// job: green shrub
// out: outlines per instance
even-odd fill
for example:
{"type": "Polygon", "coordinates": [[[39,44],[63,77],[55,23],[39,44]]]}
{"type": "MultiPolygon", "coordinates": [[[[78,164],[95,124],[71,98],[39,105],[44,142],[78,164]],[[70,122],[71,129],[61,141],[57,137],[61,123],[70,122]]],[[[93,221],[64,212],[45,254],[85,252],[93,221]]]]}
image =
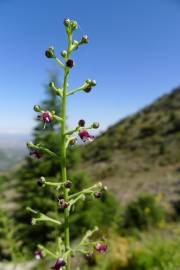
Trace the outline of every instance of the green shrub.
{"type": "Polygon", "coordinates": [[[124,229],[148,229],[149,227],[157,224],[164,219],[164,212],[163,208],[157,201],[155,196],[142,194],[137,199],[137,200],[130,202],[127,206],[124,213],[123,228],[124,229]]]}
{"type": "Polygon", "coordinates": [[[180,269],[180,255],[179,257],[180,251],[180,238],[174,239],[165,239],[157,235],[157,236],[153,238],[144,246],[142,250],[134,250],[128,266],[124,268],[121,269],[125,270],[176,270],[180,269]]]}

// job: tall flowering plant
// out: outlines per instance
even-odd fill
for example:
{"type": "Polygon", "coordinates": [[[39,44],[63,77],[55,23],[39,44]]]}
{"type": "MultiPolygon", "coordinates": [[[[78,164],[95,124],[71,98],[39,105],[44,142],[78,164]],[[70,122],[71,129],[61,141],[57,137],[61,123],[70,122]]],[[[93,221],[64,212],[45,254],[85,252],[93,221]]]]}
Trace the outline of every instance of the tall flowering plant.
{"type": "Polygon", "coordinates": [[[100,198],[102,194],[106,189],[101,183],[99,183],[73,194],[71,192],[71,188],[73,184],[69,179],[67,175],[67,149],[78,142],[78,138],[84,142],[90,142],[94,140],[94,136],[90,134],[89,130],[99,128],[99,123],[95,122],[86,128],[86,122],[82,119],[79,120],[76,127],[72,130],[67,130],[66,125],[67,116],[66,107],[66,102],[68,97],[80,91],[83,91],[89,93],[96,84],[96,80],[86,80],[81,86],[74,90],[68,91],[68,80],[71,70],[75,65],[74,61],[71,57],[72,53],[77,50],[80,46],[89,42],[89,39],[87,35],[83,36],[80,41],[73,40],[73,32],[78,29],[78,24],[75,20],[65,19],[64,24],[68,39],[68,49],[61,52],[62,62],[57,56],[53,47],[49,47],[45,52],[45,56],[50,59],[54,59],[57,63],[64,71],[64,77],[63,86],[59,87],[52,81],[49,85],[52,90],[56,93],[57,97],[61,97],[61,112],[58,116],[55,111],[45,111],[40,106],[36,105],[34,107],[35,112],[39,112],[38,119],[44,123],[44,129],[53,121],[60,125],[60,155],[52,151],[43,145],[30,142],[26,143],[30,151],[30,155],[40,160],[44,155],[48,155],[51,158],[59,160],[61,175],[60,181],[54,182],[49,181],[42,176],[37,180],[37,184],[42,187],[47,186],[53,186],[58,193],[57,200],[60,211],[64,212],[64,217],[62,220],[58,219],[57,220],[45,214],[31,208],[27,206],[27,210],[33,214],[32,223],[33,224],[40,222],[51,222],[64,228],[64,235],[58,237],[56,250],[52,251],[39,244],[35,254],[36,259],[41,259],[45,256],[50,255],[54,260],[54,264],[50,269],[58,270],[62,269],[71,270],[71,257],[76,255],[77,251],[86,256],[87,259],[91,259],[93,255],[94,251],[105,253],[107,248],[106,240],[96,241],[92,239],[93,234],[99,229],[96,227],[92,230],[87,231],[82,239],[75,248],[71,248],[70,240],[69,217],[75,204],[80,200],[86,200],[87,196],[92,196],[94,198],[100,198]]]}

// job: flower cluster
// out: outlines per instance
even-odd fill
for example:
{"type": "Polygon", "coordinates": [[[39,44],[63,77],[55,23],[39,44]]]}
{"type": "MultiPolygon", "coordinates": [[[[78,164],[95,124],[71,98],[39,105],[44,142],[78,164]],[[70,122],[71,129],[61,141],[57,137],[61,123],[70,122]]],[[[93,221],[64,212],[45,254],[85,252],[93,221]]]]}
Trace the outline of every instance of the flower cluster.
{"type": "Polygon", "coordinates": [[[77,143],[79,140],[84,143],[92,142],[96,138],[92,135],[90,130],[99,128],[99,122],[95,122],[88,126],[83,118],[79,120],[76,127],[72,130],[67,131],[66,118],[67,120],[66,105],[66,100],[69,95],[73,95],[79,91],[89,93],[96,84],[95,80],[88,79],[79,87],[70,91],[68,89],[68,81],[70,70],[76,65],[70,55],[81,46],[89,43],[89,37],[85,35],[78,41],[73,39],[73,32],[78,29],[78,23],[74,20],[66,19],[64,20],[64,24],[68,38],[68,46],[67,50],[62,50],[60,54],[63,60],[58,57],[53,46],[49,47],[45,52],[45,56],[49,59],[55,60],[60,67],[64,70],[64,76],[63,85],[60,89],[53,81],[49,83],[49,86],[55,94],[61,98],[61,115],[56,115],[55,111],[44,110],[38,105],[34,105],[34,111],[38,113],[38,119],[44,124],[44,128],[53,121],[55,121],[61,126],[60,131],[60,155],[58,155],[43,145],[39,144],[27,143],[27,146],[30,151],[30,155],[40,160],[45,155],[57,160],[61,163],[61,181],[56,182],[52,182],[42,176],[37,179],[37,185],[43,188],[50,185],[56,189],[57,198],[59,210],[64,212],[64,220],[57,220],[45,214],[31,208],[27,206],[27,210],[33,214],[32,223],[34,225],[39,222],[49,222],[61,226],[65,223],[64,238],[64,242],[59,236],[57,240],[57,247],[55,252],[53,252],[41,245],[38,245],[38,249],[34,254],[36,259],[42,259],[49,254],[54,260],[54,264],[50,269],[57,270],[61,270],[63,269],[70,270],[70,266],[71,256],[74,256],[78,252],[82,253],[88,259],[92,258],[94,251],[104,254],[108,248],[106,241],[95,241],[91,239],[92,235],[98,230],[97,226],[93,231],[88,231],[76,247],[72,248],[70,244],[69,216],[72,208],[79,200],[85,200],[89,196],[95,199],[100,199],[103,193],[107,188],[100,183],[94,185],[72,194],[71,189],[73,183],[67,177],[66,159],[67,155],[67,148],[77,143]]]}

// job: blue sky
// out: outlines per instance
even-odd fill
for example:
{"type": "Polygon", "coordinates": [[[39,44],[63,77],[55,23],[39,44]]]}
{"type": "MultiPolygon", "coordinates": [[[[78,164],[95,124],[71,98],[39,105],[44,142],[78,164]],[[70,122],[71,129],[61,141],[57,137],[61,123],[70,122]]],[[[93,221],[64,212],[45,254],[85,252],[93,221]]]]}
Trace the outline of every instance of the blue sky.
{"type": "MultiPolygon", "coordinates": [[[[44,97],[44,91],[43,84],[49,81],[48,71],[58,67],[54,62],[44,57],[44,52],[48,46],[54,45],[58,53],[66,47],[66,37],[62,22],[65,17],[76,19],[80,25],[80,30],[75,33],[75,39],[80,39],[83,34],[88,34],[91,42],[86,46],[80,48],[74,56],[76,67],[72,70],[70,80],[70,89],[77,87],[87,78],[97,79],[97,86],[90,94],[80,93],[69,98],[68,105],[68,116],[69,126],[73,127],[80,118],[84,118],[90,123],[95,120],[100,120],[102,131],[123,117],[134,112],[148,104],[158,97],[180,84],[180,0],[120,0],[102,1],[93,0],[89,1],[79,0],[75,1],[55,0],[0,0],[0,19],[1,31],[0,54],[1,58],[0,65],[0,110],[1,116],[0,133],[30,133],[34,123],[33,118],[35,114],[32,109],[33,105],[39,103],[44,97]]],[[[60,81],[63,74],[60,70],[60,81]]]]}

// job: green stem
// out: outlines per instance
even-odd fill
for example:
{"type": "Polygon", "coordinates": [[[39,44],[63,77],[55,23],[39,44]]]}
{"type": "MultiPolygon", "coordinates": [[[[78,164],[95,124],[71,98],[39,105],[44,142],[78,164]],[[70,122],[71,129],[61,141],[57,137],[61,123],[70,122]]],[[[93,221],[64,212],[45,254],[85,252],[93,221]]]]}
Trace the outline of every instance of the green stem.
{"type": "MultiPolygon", "coordinates": [[[[67,85],[69,74],[69,68],[67,67],[65,67],[64,76],[63,88],[62,105],[61,116],[64,121],[62,122],[61,129],[61,146],[60,144],[61,150],[61,168],[62,178],[62,182],[66,182],[67,180],[66,161],[66,135],[65,137],[66,129],[66,99],[67,85]]],[[[67,252],[70,248],[70,243],[69,224],[69,208],[66,208],[64,213],[65,225],[65,252],[67,252]]],[[[68,35],[68,45],[67,58],[68,60],[70,56],[70,52],[72,41],[72,36],[70,32],[68,35]]],[[[68,191],[64,186],[63,188],[64,194],[64,199],[68,202],[69,200],[68,195],[68,191]]],[[[68,253],[67,258],[66,270],[70,270],[70,253],[68,253]]]]}

